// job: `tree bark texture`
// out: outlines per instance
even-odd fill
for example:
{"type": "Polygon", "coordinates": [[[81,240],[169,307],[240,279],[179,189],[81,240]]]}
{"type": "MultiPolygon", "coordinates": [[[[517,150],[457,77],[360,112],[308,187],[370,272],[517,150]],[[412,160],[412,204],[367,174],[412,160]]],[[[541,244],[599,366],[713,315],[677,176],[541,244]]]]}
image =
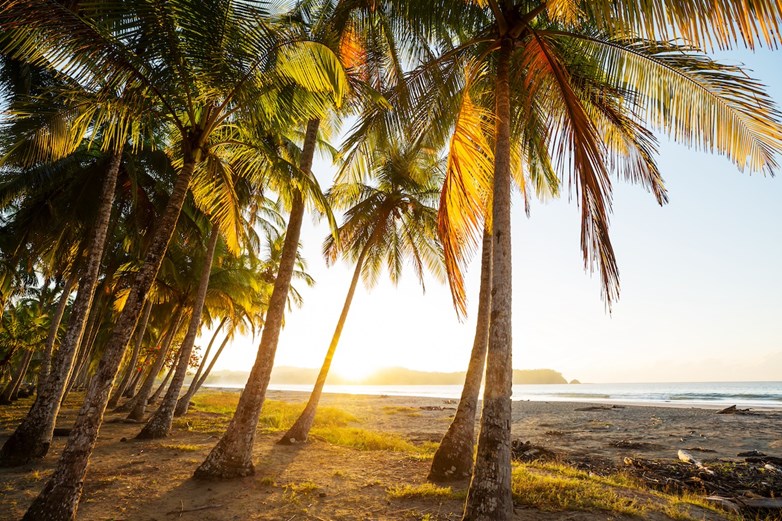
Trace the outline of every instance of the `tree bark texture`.
{"type": "Polygon", "coordinates": [[[115,388],[109,401],[107,407],[111,409],[115,408],[128,386],[130,382],[137,365],[140,351],[143,341],[153,305],[149,298],[145,304],[141,320],[136,331],[136,342],[122,379],[116,388],[115,388]]]}
{"type": "MultiPolygon", "coordinates": [[[[271,295],[257,356],[244,390],[241,395],[237,408],[226,432],[204,461],[196,470],[194,476],[203,479],[213,479],[241,477],[253,474],[252,452],[257,426],[269,381],[282,325],[292,276],[294,270],[305,206],[302,193],[298,192],[293,195],[292,206],[281,256],[280,264],[271,295]]],[[[306,172],[311,170],[319,124],[319,120],[310,120],[307,126],[301,159],[300,169],[306,172]]]]}
{"type": "Polygon", "coordinates": [[[188,368],[193,347],[201,325],[202,312],[208,288],[214,255],[219,235],[219,229],[217,225],[213,224],[209,241],[205,255],[194,305],[188,329],[180,349],[179,360],[172,380],[161,405],[149,421],[137,436],[138,439],[152,439],[165,437],[169,434],[173,421],[175,410],[188,368]]]}
{"type": "Polygon", "coordinates": [[[33,352],[28,350],[23,353],[16,370],[13,374],[12,378],[3,389],[2,393],[0,395],[0,404],[6,405],[16,401],[19,388],[26,374],[33,356],[33,352]]]}
{"type": "Polygon", "coordinates": [[[60,459],[52,475],[37,498],[33,502],[24,517],[24,521],[70,521],[75,519],[77,509],[90,456],[95,444],[113,383],[126,347],[135,329],[144,302],[157,274],[171,238],[189,187],[196,161],[186,155],[184,165],[175,182],[170,198],[154,232],[142,266],[131,284],[128,296],[105,347],[96,375],[90,381],[85,398],[60,459]]]}
{"type": "Polygon", "coordinates": [[[174,356],[171,367],[166,371],[165,376],[163,380],[157,388],[151,395],[146,402],[147,406],[152,405],[157,402],[160,396],[166,388],[166,387],[174,372],[174,369],[179,359],[181,354],[181,350],[178,350],[174,356]]]}
{"type": "Polygon", "coordinates": [[[121,162],[121,153],[117,152],[112,157],[102,185],[101,196],[95,224],[88,245],[89,256],[70,315],[68,327],[56,353],[52,358],[51,371],[29,412],[0,450],[0,466],[18,466],[37,458],[43,458],[49,450],[60,405],[65,393],[66,383],[72,370],[75,354],[83,335],[86,320],[89,315],[96,287],[110,220],[118,174],[121,162]]]}
{"type": "Polygon", "coordinates": [[[138,392],[132,400],[132,405],[127,418],[138,421],[142,420],[146,412],[146,407],[156,379],[162,369],[172,344],[174,338],[181,324],[183,311],[183,307],[180,305],[165,335],[163,343],[152,366],[151,366],[141,387],[138,392]]]}
{"type": "Polygon", "coordinates": [[[513,518],[513,506],[511,488],[511,402],[512,380],[512,335],[511,320],[512,298],[512,278],[510,222],[510,185],[511,181],[509,68],[513,41],[507,37],[502,42],[498,55],[496,86],[496,140],[493,203],[493,226],[491,315],[483,407],[476,460],[464,512],[463,521],[507,521],[513,518]]]}
{"type": "Polygon", "coordinates": [[[224,317],[215,330],[212,336],[199,366],[184,396],[180,397],[175,408],[174,416],[178,417],[188,413],[189,403],[197,389],[198,382],[207,364],[207,360],[218,334],[228,319],[224,317]]]}
{"type": "Polygon", "coordinates": [[[478,400],[484,371],[490,328],[492,256],[492,234],[486,229],[483,234],[479,299],[475,336],[463,389],[454,419],[435,453],[428,477],[431,481],[456,481],[469,478],[472,472],[475,440],[475,424],[478,400]]]}
{"type": "Polygon", "coordinates": [[[44,386],[49,375],[54,348],[61,321],[65,311],[72,290],[78,278],[75,273],[69,276],[63,288],[61,296],[54,314],[51,320],[47,340],[38,373],[37,392],[39,394],[43,392],[44,386]]]}

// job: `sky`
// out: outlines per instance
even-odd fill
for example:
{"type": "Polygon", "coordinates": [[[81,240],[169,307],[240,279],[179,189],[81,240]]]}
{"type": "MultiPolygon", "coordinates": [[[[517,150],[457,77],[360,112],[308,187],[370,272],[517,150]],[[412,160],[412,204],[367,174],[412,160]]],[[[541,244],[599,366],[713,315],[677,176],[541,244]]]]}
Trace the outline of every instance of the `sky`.
{"type": "MultiPolygon", "coordinates": [[[[658,161],[669,191],[670,203],[661,208],[643,188],[618,181],[614,184],[614,209],[611,221],[612,242],[617,255],[621,279],[621,297],[609,313],[601,299],[599,276],[584,272],[579,243],[580,221],[576,200],[533,201],[531,216],[526,218],[520,198],[515,198],[512,221],[513,261],[513,367],[517,369],[551,368],[582,382],[780,381],[782,374],[782,179],[740,172],[727,159],[675,145],[662,138],[658,161]]],[[[395,366],[427,371],[465,371],[469,357],[475,325],[480,259],[477,254],[467,274],[470,303],[468,320],[458,322],[447,286],[429,278],[424,293],[409,268],[397,288],[385,279],[371,291],[359,286],[333,364],[333,371],[348,377],[361,377],[378,368],[395,366]]],[[[319,251],[328,230],[326,224],[307,221],[302,233],[303,253],[318,284],[312,288],[299,287],[305,304],[287,315],[276,357],[277,366],[319,367],[345,299],[353,267],[342,262],[328,269],[319,251]]],[[[772,97],[782,104],[782,52],[721,52],[719,59],[747,65],[768,87],[772,97]]],[[[238,337],[225,352],[214,369],[249,370],[254,360],[259,339],[238,337]]],[[[321,159],[313,169],[325,186],[333,173],[333,168],[321,159]]]]}

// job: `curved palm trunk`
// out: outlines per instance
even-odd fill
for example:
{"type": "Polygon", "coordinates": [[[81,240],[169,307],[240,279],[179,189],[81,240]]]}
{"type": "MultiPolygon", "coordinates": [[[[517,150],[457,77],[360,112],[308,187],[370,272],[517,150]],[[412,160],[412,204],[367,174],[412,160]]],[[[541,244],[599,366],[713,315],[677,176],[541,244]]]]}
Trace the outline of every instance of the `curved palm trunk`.
{"type": "Polygon", "coordinates": [[[484,398],[477,454],[463,517],[463,521],[508,521],[514,516],[511,489],[511,402],[512,380],[512,329],[511,325],[512,283],[510,211],[510,109],[509,70],[513,41],[507,37],[502,42],[498,55],[496,86],[496,139],[493,208],[492,288],[491,315],[484,398]]]}
{"type": "Polygon", "coordinates": [[[196,383],[194,380],[195,388],[191,384],[191,389],[188,390],[188,393],[179,400],[177,407],[175,411],[175,416],[180,416],[186,414],[188,410],[192,396],[198,392],[208,377],[216,362],[232,336],[230,332],[224,339],[208,366],[196,383]]]}
{"type": "Polygon", "coordinates": [[[210,239],[205,256],[193,310],[188,329],[180,350],[179,360],[173,378],[161,405],[136,438],[141,439],[151,439],[164,437],[169,434],[173,421],[176,406],[186,375],[192,351],[196,337],[200,328],[202,312],[209,284],[212,264],[219,235],[219,228],[213,223],[210,239]]]}
{"type": "Polygon", "coordinates": [[[91,379],[81,408],[61,457],[53,474],[38,497],[34,500],[23,519],[29,521],[45,519],[69,521],[74,519],[82,491],[83,482],[90,456],[95,444],[113,383],[126,347],[135,329],[143,305],[160,267],[177,222],[197,160],[187,153],[183,167],[174,185],[171,195],[146,253],[143,265],[135,276],[125,303],[105,347],[96,375],[91,379]]]}
{"type": "Polygon", "coordinates": [[[143,312],[142,319],[137,328],[136,332],[137,336],[133,351],[122,379],[114,391],[107,405],[107,407],[112,409],[116,407],[120,399],[127,388],[136,367],[143,340],[151,313],[152,307],[152,301],[148,299],[143,312]]]}
{"type": "Polygon", "coordinates": [[[165,389],[174,372],[175,367],[177,362],[180,358],[181,350],[176,352],[175,359],[171,366],[168,371],[167,370],[163,380],[156,390],[151,394],[146,403],[147,406],[152,405],[157,401],[165,389]]]}
{"type": "MultiPolygon", "coordinates": [[[[270,378],[294,268],[305,207],[302,193],[297,192],[294,195],[279,267],[271,295],[265,323],[256,359],[234,415],[226,432],[204,461],[196,470],[194,476],[198,478],[208,479],[241,477],[253,474],[252,452],[258,421],[270,378]]],[[[308,122],[301,158],[301,169],[306,172],[311,170],[319,123],[317,119],[308,122]]]]}
{"type": "Polygon", "coordinates": [[[317,408],[330,368],[352,301],[362,268],[365,256],[371,243],[368,244],[363,248],[356,265],[349,289],[336,327],[313,390],[303,411],[294,424],[278,442],[280,444],[288,445],[306,441],[310,430],[314,421],[317,408]]]}
{"type": "Polygon", "coordinates": [[[35,458],[43,458],[47,453],[51,443],[56,419],[67,381],[73,366],[75,354],[83,335],[86,320],[89,315],[97,282],[111,215],[117,178],[121,162],[121,153],[117,152],[112,156],[108,170],[102,184],[101,197],[95,224],[88,245],[89,256],[84,274],[79,283],[79,289],[71,311],[68,328],[52,361],[50,374],[40,391],[31,409],[21,423],[0,450],[0,466],[15,466],[24,464],[35,458]]]}
{"type": "Polygon", "coordinates": [[[77,280],[75,272],[68,279],[62,291],[61,297],[54,315],[51,321],[46,344],[38,374],[37,393],[40,394],[43,390],[49,374],[54,345],[62,318],[64,314],[70,294],[77,280]]]}
{"type": "Polygon", "coordinates": [[[0,395],[0,404],[5,405],[9,404],[16,400],[19,388],[26,374],[34,352],[27,350],[21,359],[16,371],[13,375],[11,379],[7,384],[0,395]]]}
{"type": "Polygon", "coordinates": [[[463,389],[454,419],[435,453],[428,477],[431,481],[456,481],[468,478],[472,473],[475,438],[475,421],[479,394],[483,376],[489,337],[489,326],[491,305],[492,243],[491,233],[485,228],[483,236],[481,266],[481,277],[476,329],[473,346],[463,389]]]}
{"type": "Polygon", "coordinates": [[[177,312],[166,333],[163,344],[141,387],[130,405],[130,412],[126,419],[139,421],[143,419],[152,389],[156,379],[162,369],[172,344],[174,338],[181,324],[183,310],[180,305],[177,312]]]}
{"type": "Polygon", "coordinates": [[[185,394],[179,399],[175,408],[174,416],[177,417],[184,415],[188,412],[189,404],[198,387],[198,382],[200,379],[206,365],[206,362],[219,332],[227,321],[227,317],[224,317],[219,324],[212,336],[199,366],[185,394]]]}

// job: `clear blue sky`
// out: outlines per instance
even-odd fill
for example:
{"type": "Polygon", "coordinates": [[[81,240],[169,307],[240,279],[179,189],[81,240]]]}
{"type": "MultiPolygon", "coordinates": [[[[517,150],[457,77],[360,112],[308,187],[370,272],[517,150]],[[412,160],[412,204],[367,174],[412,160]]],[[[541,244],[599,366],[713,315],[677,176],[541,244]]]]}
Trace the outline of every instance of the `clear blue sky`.
{"type": "MultiPolygon", "coordinates": [[[[622,287],[621,298],[609,316],[601,300],[599,278],[584,273],[579,246],[579,209],[565,199],[534,204],[528,220],[517,200],[513,220],[514,267],[513,360],[514,368],[554,368],[568,377],[593,382],[782,380],[782,179],[741,173],[726,159],[674,145],[663,139],[658,160],[670,193],[670,204],[661,208],[642,188],[616,182],[611,236],[618,256],[622,287]]],[[[370,291],[358,290],[333,367],[350,377],[381,366],[402,366],[420,370],[452,371],[465,370],[472,342],[479,267],[475,261],[468,275],[472,298],[470,317],[463,325],[456,320],[447,288],[430,279],[424,296],[409,272],[397,289],[385,282],[370,291]]],[[[306,305],[290,314],[279,345],[276,365],[319,366],[336,322],[351,275],[352,265],[326,268],[319,251],[327,227],[308,223],[303,234],[304,252],[318,285],[302,291],[306,305]]],[[[719,58],[747,64],[764,81],[775,99],[782,103],[782,53],[722,53],[719,58]]],[[[249,369],[254,359],[258,340],[238,339],[217,368],[249,369]]],[[[331,169],[323,162],[317,165],[319,178],[328,180],[331,169]]]]}

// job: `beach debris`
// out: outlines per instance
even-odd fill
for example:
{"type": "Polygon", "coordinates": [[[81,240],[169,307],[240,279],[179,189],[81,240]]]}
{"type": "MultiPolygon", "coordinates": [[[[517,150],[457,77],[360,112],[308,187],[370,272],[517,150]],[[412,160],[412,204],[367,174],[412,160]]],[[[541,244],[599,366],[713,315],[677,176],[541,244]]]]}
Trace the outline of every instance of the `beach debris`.
{"type": "Polygon", "coordinates": [[[782,507],[780,492],[782,488],[782,472],[769,471],[765,466],[748,462],[716,460],[708,462],[710,473],[688,461],[658,460],[624,457],[625,472],[641,480],[650,488],[670,493],[688,492],[706,496],[707,500],[721,506],[727,510],[735,512],[731,504],[736,506],[742,514],[754,519],[758,514],[771,513],[776,516],[782,507]]]}
{"type": "Polygon", "coordinates": [[[762,457],[766,456],[766,454],[762,452],[755,450],[750,450],[752,451],[748,451],[742,452],[737,454],[738,457],[762,457]]]}
{"type": "Polygon", "coordinates": [[[719,496],[708,496],[703,499],[708,502],[716,505],[722,508],[727,511],[739,514],[741,513],[741,510],[737,503],[727,498],[719,496]]]}
{"type": "Polygon", "coordinates": [[[754,412],[749,409],[740,409],[735,405],[731,406],[723,409],[717,412],[717,414],[728,415],[754,415],[759,414],[754,412]]]}
{"type": "Polygon", "coordinates": [[[626,449],[637,450],[658,450],[662,448],[660,445],[639,441],[634,441],[626,439],[621,440],[617,440],[609,442],[610,447],[626,449]]]}
{"type": "Polygon", "coordinates": [[[705,453],[714,453],[718,452],[716,450],[697,446],[698,447],[693,447],[685,449],[688,451],[691,451],[705,453]]]}
{"type": "Polygon", "coordinates": [[[596,405],[594,406],[590,406],[573,409],[576,411],[585,412],[602,411],[615,409],[616,408],[622,408],[618,406],[596,405]]]}
{"type": "Polygon", "coordinates": [[[703,463],[696,459],[688,452],[684,450],[680,449],[678,452],[678,456],[679,460],[688,463],[692,464],[701,469],[705,472],[709,474],[714,474],[714,472],[705,466],[704,467],[703,463]]]}
{"type": "Polygon", "coordinates": [[[166,511],[166,515],[181,515],[185,513],[201,511],[205,510],[212,509],[222,508],[224,506],[220,504],[207,505],[186,509],[180,503],[180,509],[167,512],[166,511]]]}
{"type": "Polygon", "coordinates": [[[434,411],[455,410],[456,408],[455,407],[435,406],[430,405],[427,405],[423,406],[419,406],[419,409],[423,410],[432,411],[434,411]]]}
{"type": "Polygon", "coordinates": [[[533,445],[530,441],[523,442],[517,439],[512,441],[511,452],[511,456],[513,460],[527,463],[537,461],[557,461],[561,459],[560,455],[542,446],[533,445]]]}

